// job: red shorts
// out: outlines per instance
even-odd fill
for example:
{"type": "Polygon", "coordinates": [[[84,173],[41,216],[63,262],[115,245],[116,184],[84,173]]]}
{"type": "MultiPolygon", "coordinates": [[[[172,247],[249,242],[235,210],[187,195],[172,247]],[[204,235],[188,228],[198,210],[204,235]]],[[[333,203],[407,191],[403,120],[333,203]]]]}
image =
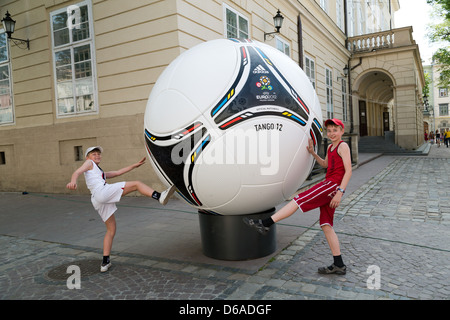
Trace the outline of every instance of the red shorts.
{"type": "Polygon", "coordinates": [[[308,190],[297,195],[294,199],[300,209],[304,212],[306,212],[319,207],[320,209],[320,227],[327,224],[333,227],[333,220],[334,216],[335,208],[331,208],[329,205],[332,199],[336,193],[339,185],[331,181],[326,181],[326,180],[317,184],[308,190]]]}

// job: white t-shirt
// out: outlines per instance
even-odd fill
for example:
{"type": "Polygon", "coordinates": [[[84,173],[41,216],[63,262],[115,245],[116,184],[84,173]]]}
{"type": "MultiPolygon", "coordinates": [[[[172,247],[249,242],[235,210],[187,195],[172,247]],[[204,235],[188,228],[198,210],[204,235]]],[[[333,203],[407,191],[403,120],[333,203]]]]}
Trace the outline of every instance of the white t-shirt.
{"type": "Polygon", "coordinates": [[[91,160],[93,167],[92,169],[85,172],[84,173],[85,178],[87,187],[91,192],[91,194],[94,194],[97,189],[104,186],[106,182],[106,180],[104,172],[96,165],[94,161],[91,160]]]}
{"type": "Polygon", "coordinates": [[[111,215],[117,210],[116,204],[115,203],[120,201],[123,191],[124,186],[125,188],[125,182],[119,182],[107,185],[104,172],[91,160],[93,164],[93,168],[85,172],[84,173],[87,186],[91,192],[91,201],[95,209],[96,209],[103,220],[104,221],[108,220],[111,215]]]}

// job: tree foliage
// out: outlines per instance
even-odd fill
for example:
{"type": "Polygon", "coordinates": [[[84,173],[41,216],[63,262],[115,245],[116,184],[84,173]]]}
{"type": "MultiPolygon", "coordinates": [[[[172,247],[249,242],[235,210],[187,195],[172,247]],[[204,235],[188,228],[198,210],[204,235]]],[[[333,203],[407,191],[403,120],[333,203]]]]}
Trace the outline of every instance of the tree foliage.
{"type": "Polygon", "coordinates": [[[443,22],[430,26],[430,31],[428,34],[429,39],[433,42],[447,42],[447,45],[439,49],[433,54],[433,58],[434,62],[438,67],[440,74],[439,82],[439,86],[444,87],[450,87],[450,47],[448,44],[450,44],[450,0],[427,0],[427,3],[432,5],[436,14],[440,16],[445,18],[443,22]]]}
{"type": "Polygon", "coordinates": [[[425,81],[425,85],[422,90],[423,97],[424,96],[430,97],[430,85],[432,81],[431,77],[429,73],[425,72],[424,75],[425,81]]]}
{"type": "Polygon", "coordinates": [[[441,7],[442,11],[442,12],[445,16],[446,20],[450,20],[450,0],[427,0],[427,3],[432,5],[434,6],[438,5],[441,7]]]}

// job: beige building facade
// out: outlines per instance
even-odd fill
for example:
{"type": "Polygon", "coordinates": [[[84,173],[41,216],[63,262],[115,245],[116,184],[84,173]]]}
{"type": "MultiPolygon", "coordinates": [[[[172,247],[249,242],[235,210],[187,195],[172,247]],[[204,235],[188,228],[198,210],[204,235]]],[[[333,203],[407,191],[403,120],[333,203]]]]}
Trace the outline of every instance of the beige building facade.
{"type": "Polygon", "coordinates": [[[450,97],[448,88],[439,86],[439,78],[440,76],[439,65],[432,64],[430,65],[424,66],[424,72],[429,74],[430,78],[428,103],[428,107],[425,113],[424,122],[425,131],[428,133],[438,130],[442,133],[450,130],[450,115],[449,111],[450,97]]]}
{"type": "Polygon", "coordinates": [[[412,28],[407,27],[371,34],[353,37],[349,39],[352,53],[351,64],[352,101],[356,113],[355,130],[361,136],[382,136],[388,134],[396,144],[406,149],[415,149],[424,142],[423,133],[423,104],[422,89],[425,84],[422,64],[418,47],[412,37],[412,28]]]}
{"type": "MultiPolygon", "coordinates": [[[[138,161],[145,156],[143,118],[148,97],[154,84],[165,67],[181,53],[202,42],[220,38],[250,38],[272,45],[288,55],[301,66],[313,84],[322,106],[323,116],[343,119],[348,133],[355,136],[392,134],[397,144],[410,149],[420,146],[423,141],[422,90],[424,80],[418,48],[413,39],[411,28],[394,29],[393,13],[399,8],[398,1],[294,0],[274,0],[261,2],[254,0],[84,0],[0,0],[0,14],[3,18],[8,11],[17,24],[12,37],[31,40],[29,49],[22,43],[8,39],[4,29],[0,30],[0,191],[18,191],[63,193],[73,171],[83,163],[85,150],[91,145],[101,145],[104,149],[102,167],[106,170],[119,168],[138,161]],[[279,33],[264,36],[274,31],[273,18],[279,9],[285,19],[279,33]]],[[[163,187],[148,164],[126,175],[126,180],[142,180],[158,189],[163,187]]],[[[78,193],[87,193],[84,183],[80,183],[78,193]]]]}

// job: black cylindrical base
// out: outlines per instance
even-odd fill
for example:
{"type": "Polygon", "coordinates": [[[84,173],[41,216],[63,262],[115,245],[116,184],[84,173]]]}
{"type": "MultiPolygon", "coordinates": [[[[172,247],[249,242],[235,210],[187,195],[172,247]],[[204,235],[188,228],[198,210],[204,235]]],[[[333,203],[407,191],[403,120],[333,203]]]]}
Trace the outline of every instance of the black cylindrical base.
{"type": "Polygon", "coordinates": [[[241,260],[248,260],[260,258],[268,255],[272,253],[276,250],[276,225],[274,224],[268,233],[264,235],[259,234],[256,230],[249,228],[243,221],[244,216],[253,219],[264,219],[270,216],[275,212],[275,208],[271,209],[261,213],[246,215],[215,215],[203,212],[199,210],[199,218],[203,253],[207,256],[215,259],[236,261],[241,260]]]}

